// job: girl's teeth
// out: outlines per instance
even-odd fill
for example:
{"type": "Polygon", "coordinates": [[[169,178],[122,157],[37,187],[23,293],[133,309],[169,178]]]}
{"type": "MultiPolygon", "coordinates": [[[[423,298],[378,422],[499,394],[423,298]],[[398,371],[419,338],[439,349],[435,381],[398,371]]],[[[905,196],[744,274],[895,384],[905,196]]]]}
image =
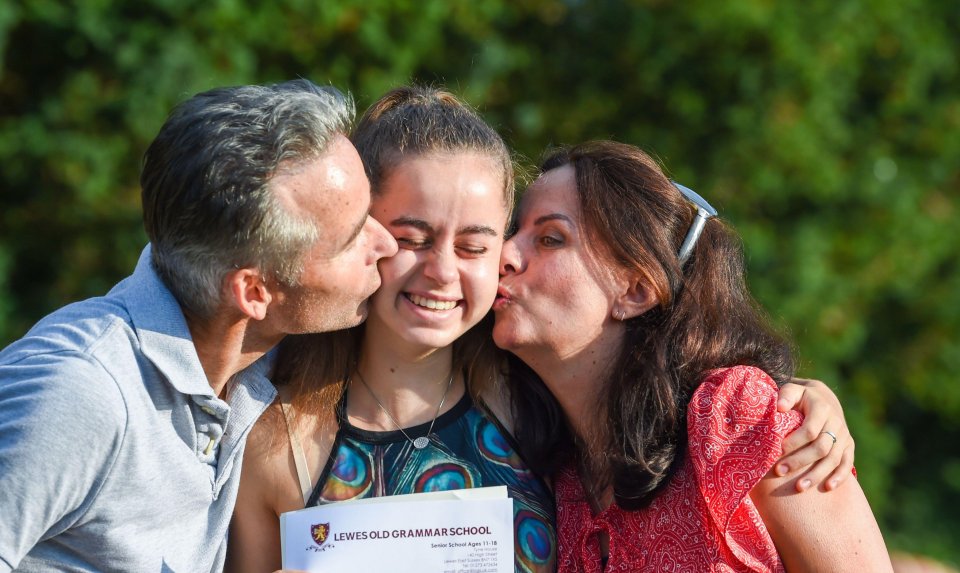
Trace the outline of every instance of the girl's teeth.
{"type": "Polygon", "coordinates": [[[458,304],[454,301],[440,301],[423,297],[416,295],[409,295],[409,298],[415,305],[435,310],[449,310],[454,308],[458,304]]]}

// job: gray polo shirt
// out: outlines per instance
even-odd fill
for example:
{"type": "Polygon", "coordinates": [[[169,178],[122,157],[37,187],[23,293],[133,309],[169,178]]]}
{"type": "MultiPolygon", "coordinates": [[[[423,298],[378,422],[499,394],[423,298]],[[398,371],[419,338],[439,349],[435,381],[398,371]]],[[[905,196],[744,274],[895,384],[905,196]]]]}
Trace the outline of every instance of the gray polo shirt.
{"type": "Polygon", "coordinates": [[[244,442],[253,424],[276,394],[267,377],[270,364],[267,356],[237,375],[229,385],[226,402],[214,395],[202,369],[179,305],[153,270],[147,246],[133,275],[116,285],[106,296],[72,304],[42,319],[25,337],[0,352],[0,571],[218,571],[223,568],[227,529],[236,499],[244,442]]]}

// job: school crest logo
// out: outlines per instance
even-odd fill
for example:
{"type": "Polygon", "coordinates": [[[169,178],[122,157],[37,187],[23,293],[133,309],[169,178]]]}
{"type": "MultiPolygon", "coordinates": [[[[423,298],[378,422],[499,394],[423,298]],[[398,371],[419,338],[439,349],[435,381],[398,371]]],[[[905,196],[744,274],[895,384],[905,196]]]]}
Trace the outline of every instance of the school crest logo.
{"type": "Polygon", "coordinates": [[[330,523],[324,523],[322,524],[315,524],[311,526],[311,534],[312,538],[317,545],[320,546],[324,544],[328,538],[330,531],[330,523]]]}

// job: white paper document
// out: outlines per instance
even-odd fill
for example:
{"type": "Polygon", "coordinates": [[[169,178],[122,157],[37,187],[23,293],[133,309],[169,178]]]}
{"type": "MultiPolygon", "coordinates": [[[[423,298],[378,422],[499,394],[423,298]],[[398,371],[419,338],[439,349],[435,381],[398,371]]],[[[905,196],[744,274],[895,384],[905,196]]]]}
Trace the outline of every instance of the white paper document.
{"type": "Polygon", "coordinates": [[[506,486],[492,487],[373,498],[329,504],[286,513],[280,516],[283,567],[321,573],[372,572],[462,573],[510,573],[514,571],[513,500],[507,497],[506,486]]]}

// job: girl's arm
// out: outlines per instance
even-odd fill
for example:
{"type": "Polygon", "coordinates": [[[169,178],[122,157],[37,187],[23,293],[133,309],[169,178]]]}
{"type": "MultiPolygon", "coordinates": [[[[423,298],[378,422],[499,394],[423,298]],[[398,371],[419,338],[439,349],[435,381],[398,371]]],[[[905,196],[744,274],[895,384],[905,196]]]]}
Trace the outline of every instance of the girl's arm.
{"type": "Polygon", "coordinates": [[[820,381],[805,379],[795,379],[781,387],[777,407],[782,413],[793,408],[805,416],[803,424],[783,440],[784,455],[776,464],[773,471],[776,476],[788,476],[800,470],[805,470],[794,482],[797,491],[804,491],[821,484],[824,490],[834,490],[852,476],[855,444],[845,421],[843,410],[837,397],[827,385],[820,381]]]}
{"type": "MultiPolygon", "coordinates": [[[[230,527],[225,571],[229,573],[262,573],[281,569],[281,560],[279,514],[304,508],[304,493],[301,489],[285,417],[277,402],[264,414],[251,431],[244,454],[238,497],[230,527]]],[[[315,487],[335,440],[337,429],[335,409],[332,404],[325,411],[294,418],[295,434],[305,454],[307,467],[311,469],[311,487],[315,487]]],[[[281,396],[286,396],[284,388],[280,388],[281,396]]]]}
{"type": "Polygon", "coordinates": [[[244,457],[238,496],[230,527],[225,570],[230,573],[262,573],[277,570],[281,565],[279,514],[280,498],[288,487],[283,487],[283,482],[297,483],[295,473],[291,476],[285,462],[290,448],[272,448],[272,431],[270,419],[266,416],[256,424],[249,437],[244,457]]]}

